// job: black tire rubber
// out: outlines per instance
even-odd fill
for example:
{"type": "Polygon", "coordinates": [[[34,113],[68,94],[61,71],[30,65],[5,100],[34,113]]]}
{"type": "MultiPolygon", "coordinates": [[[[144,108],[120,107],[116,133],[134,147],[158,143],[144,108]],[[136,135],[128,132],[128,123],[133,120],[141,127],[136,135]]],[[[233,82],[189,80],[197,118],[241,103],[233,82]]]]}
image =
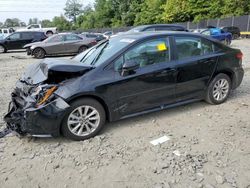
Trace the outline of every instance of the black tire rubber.
{"type": "Polygon", "coordinates": [[[88,49],[88,47],[86,46],[81,46],[78,51],[78,53],[81,53],[88,49]]]}
{"type": "Polygon", "coordinates": [[[235,40],[239,38],[239,34],[233,34],[233,39],[235,40]]]}
{"type": "Polygon", "coordinates": [[[49,36],[53,35],[53,32],[52,31],[48,31],[47,30],[46,35],[49,36]]]}
{"type": "Polygon", "coordinates": [[[6,53],[7,51],[6,47],[2,45],[0,45],[2,48],[3,46],[4,51],[3,49],[3,53],[6,53]]]}
{"type": "Polygon", "coordinates": [[[80,141],[87,139],[88,139],[97,135],[103,127],[106,121],[106,114],[104,109],[102,105],[97,101],[91,98],[83,98],[75,100],[71,103],[69,108],[64,118],[61,126],[61,130],[64,137],[71,139],[71,140],[80,141]],[[96,130],[90,134],[86,136],[78,136],[73,134],[69,129],[67,123],[68,118],[71,112],[77,108],[78,107],[83,105],[86,105],[94,107],[99,113],[100,117],[100,122],[96,130]]]}
{"type": "Polygon", "coordinates": [[[228,97],[230,94],[232,82],[229,76],[223,73],[218,73],[220,74],[216,75],[210,83],[207,89],[206,94],[205,101],[210,104],[218,105],[224,103],[228,98],[228,97]],[[222,101],[216,101],[218,100],[214,99],[213,94],[213,88],[215,84],[219,79],[226,79],[228,81],[229,85],[229,91],[227,95],[222,101]]]}
{"type": "Polygon", "coordinates": [[[46,54],[46,52],[41,48],[36,48],[33,50],[33,54],[35,58],[40,59],[44,58],[46,54]]]}

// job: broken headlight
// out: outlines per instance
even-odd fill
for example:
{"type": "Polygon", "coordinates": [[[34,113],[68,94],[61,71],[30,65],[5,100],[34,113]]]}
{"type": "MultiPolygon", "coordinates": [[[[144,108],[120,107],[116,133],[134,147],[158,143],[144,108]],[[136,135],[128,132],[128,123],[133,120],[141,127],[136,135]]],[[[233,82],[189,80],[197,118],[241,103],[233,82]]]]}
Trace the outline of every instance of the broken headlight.
{"type": "Polygon", "coordinates": [[[31,97],[32,96],[36,100],[38,105],[41,105],[47,102],[48,100],[57,89],[57,86],[53,85],[41,85],[37,87],[36,87],[32,93],[31,97]]]}

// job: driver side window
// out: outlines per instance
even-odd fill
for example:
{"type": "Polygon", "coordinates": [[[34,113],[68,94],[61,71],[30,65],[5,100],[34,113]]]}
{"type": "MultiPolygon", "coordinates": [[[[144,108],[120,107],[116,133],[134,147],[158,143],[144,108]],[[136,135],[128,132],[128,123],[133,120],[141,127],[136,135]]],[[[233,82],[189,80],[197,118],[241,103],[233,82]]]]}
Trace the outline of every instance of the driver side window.
{"type": "Polygon", "coordinates": [[[136,46],[129,50],[121,57],[115,62],[115,70],[120,70],[122,67],[123,62],[130,61],[134,61],[139,64],[139,67],[143,67],[155,64],[161,63],[165,63],[170,61],[170,55],[169,44],[168,39],[164,38],[160,39],[155,39],[148,41],[142,43],[136,46]]]}
{"type": "Polygon", "coordinates": [[[20,33],[16,33],[14,34],[13,34],[9,36],[10,40],[17,40],[21,38],[20,33]]]}

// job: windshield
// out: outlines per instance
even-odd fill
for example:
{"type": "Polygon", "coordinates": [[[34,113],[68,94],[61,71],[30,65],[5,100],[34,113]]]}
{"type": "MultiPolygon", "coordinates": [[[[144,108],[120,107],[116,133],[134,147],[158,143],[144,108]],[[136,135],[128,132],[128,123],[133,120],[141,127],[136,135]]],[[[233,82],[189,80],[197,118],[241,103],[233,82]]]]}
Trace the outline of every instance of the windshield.
{"type": "Polygon", "coordinates": [[[119,37],[115,37],[113,38],[105,41],[87,50],[73,58],[74,61],[80,62],[87,66],[98,66],[105,62],[107,60],[121,50],[135,40],[133,39],[123,39],[119,37]]]}

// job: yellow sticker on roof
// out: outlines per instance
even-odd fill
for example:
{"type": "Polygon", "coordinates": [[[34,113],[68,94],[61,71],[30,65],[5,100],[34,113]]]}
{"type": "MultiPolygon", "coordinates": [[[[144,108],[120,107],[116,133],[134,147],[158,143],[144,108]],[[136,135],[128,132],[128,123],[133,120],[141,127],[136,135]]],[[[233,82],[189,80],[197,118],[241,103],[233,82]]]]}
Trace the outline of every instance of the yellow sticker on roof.
{"type": "Polygon", "coordinates": [[[167,50],[167,45],[166,47],[165,43],[161,43],[157,45],[158,52],[159,51],[163,51],[167,50]]]}

